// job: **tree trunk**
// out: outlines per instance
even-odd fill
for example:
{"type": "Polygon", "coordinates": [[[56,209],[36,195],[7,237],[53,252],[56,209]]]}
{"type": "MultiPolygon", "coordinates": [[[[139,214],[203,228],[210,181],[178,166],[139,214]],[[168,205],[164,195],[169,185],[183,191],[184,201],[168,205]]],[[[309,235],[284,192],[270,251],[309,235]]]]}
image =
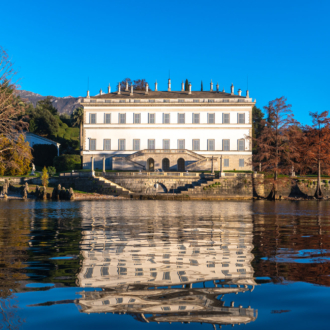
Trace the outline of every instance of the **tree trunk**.
{"type": "Polygon", "coordinates": [[[273,186],[271,191],[267,197],[268,200],[275,200],[277,189],[277,171],[275,171],[274,176],[274,181],[273,186]]]}
{"type": "Polygon", "coordinates": [[[82,127],[82,123],[81,121],[79,126],[80,130],[80,151],[84,150],[83,149],[83,132],[82,127]]]}
{"type": "Polygon", "coordinates": [[[318,162],[318,175],[316,191],[315,192],[314,197],[319,199],[323,198],[323,194],[321,188],[321,172],[320,159],[318,162]]]}
{"type": "Polygon", "coordinates": [[[83,148],[83,124],[81,120],[80,122],[80,126],[79,124],[80,132],[80,149],[81,165],[81,169],[83,169],[83,158],[82,154],[83,148]]]}

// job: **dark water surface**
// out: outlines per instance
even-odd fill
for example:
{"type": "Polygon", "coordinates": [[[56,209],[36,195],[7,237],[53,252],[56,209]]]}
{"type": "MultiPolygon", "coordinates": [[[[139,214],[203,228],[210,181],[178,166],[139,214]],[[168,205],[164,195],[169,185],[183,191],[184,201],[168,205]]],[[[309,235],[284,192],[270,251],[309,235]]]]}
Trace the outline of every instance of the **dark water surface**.
{"type": "Polygon", "coordinates": [[[0,201],[0,329],[139,329],[162,329],[170,327],[184,329],[226,329],[234,325],[239,329],[330,329],[330,202],[210,202],[136,201],[122,200],[74,202],[0,201]]]}

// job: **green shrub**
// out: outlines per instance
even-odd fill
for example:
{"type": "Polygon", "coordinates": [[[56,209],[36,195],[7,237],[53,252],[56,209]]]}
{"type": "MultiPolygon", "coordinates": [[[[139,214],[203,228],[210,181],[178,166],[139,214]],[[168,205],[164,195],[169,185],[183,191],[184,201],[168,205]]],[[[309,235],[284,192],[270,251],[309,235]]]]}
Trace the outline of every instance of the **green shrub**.
{"type": "Polygon", "coordinates": [[[37,166],[44,167],[44,166],[48,167],[53,165],[53,160],[55,159],[53,158],[57,156],[57,148],[55,145],[43,144],[37,144],[33,146],[32,153],[34,160],[33,158],[33,163],[37,166]]]}
{"type": "Polygon", "coordinates": [[[54,165],[57,170],[57,171],[61,172],[64,171],[68,171],[77,170],[81,169],[81,157],[78,155],[72,155],[65,154],[54,158],[54,165]]]}
{"type": "Polygon", "coordinates": [[[47,169],[48,172],[50,176],[57,174],[56,173],[56,168],[53,166],[49,166],[47,169]]]}

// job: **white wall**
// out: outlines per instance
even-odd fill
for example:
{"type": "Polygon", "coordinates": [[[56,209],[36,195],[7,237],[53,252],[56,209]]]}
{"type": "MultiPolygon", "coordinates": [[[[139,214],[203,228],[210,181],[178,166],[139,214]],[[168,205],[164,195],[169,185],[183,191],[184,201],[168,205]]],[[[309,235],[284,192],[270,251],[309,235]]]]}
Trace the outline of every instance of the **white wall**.
{"type": "MultiPolygon", "coordinates": [[[[155,149],[163,149],[163,139],[170,139],[170,149],[177,149],[177,139],[185,139],[185,148],[192,150],[192,139],[200,139],[200,146],[201,150],[207,150],[207,139],[215,139],[215,150],[222,150],[222,139],[230,139],[230,150],[237,150],[237,139],[243,139],[249,135],[249,128],[233,129],[227,128],[220,128],[214,125],[213,124],[210,128],[204,124],[204,128],[197,128],[193,129],[189,128],[181,128],[181,124],[178,128],[173,128],[169,125],[165,128],[153,127],[151,128],[145,125],[136,128],[130,125],[130,129],[123,129],[118,127],[114,128],[89,128],[85,130],[85,149],[89,149],[89,139],[96,139],[96,150],[103,150],[103,139],[111,139],[111,150],[118,150],[118,139],[126,139],[126,150],[133,150],[133,139],[140,139],[140,149],[148,149],[148,139],[155,139],[155,149]]],[[[247,139],[245,144],[246,150],[249,150],[249,142],[247,139]]],[[[188,125],[191,127],[194,125],[188,125]]]]}

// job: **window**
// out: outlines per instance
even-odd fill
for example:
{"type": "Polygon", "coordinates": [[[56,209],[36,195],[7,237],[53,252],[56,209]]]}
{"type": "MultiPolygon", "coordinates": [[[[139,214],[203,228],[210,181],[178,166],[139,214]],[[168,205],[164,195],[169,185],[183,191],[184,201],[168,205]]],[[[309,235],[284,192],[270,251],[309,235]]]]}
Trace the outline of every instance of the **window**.
{"type": "Polygon", "coordinates": [[[90,150],[96,150],[96,140],[94,139],[90,139],[90,150]]]}
{"type": "Polygon", "coordinates": [[[178,149],[185,149],[185,140],[184,139],[180,139],[179,141],[178,139],[178,149]]]}
{"type": "Polygon", "coordinates": [[[210,151],[214,151],[215,149],[215,140],[213,139],[209,139],[208,142],[208,150],[210,151]]]}
{"type": "Polygon", "coordinates": [[[164,139],[163,142],[163,149],[170,149],[170,140],[168,139],[164,139]]]}
{"type": "Polygon", "coordinates": [[[126,114],[119,114],[119,123],[122,124],[126,124],[126,114]]]}
{"type": "Polygon", "coordinates": [[[229,167],[229,159],[224,159],[224,167],[229,167]]]}
{"type": "Polygon", "coordinates": [[[111,140],[109,139],[104,139],[104,150],[111,150],[111,140]]]}
{"type": "Polygon", "coordinates": [[[223,140],[223,150],[225,151],[229,151],[230,149],[230,140],[226,139],[227,140],[223,140]]]}
{"type": "Polygon", "coordinates": [[[126,150],[126,140],[124,139],[120,139],[118,140],[119,146],[118,144],[118,149],[124,151],[122,150],[126,150]]]}
{"type": "Polygon", "coordinates": [[[209,115],[208,113],[208,123],[210,124],[214,124],[215,122],[215,114],[214,113],[210,113],[209,115]]]}
{"type": "Polygon", "coordinates": [[[155,140],[153,139],[148,139],[148,149],[155,149],[155,140]]]}
{"type": "Polygon", "coordinates": [[[200,122],[200,114],[196,113],[193,113],[193,124],[199,124],[200,122]]]}
{"type": "Polygon", "coordinates": [[[149,114],[149,124],[154,124],[155,122],[155,114],[149,114]]]}
{"type": "Polygon", "coordinates": [[[136,114],[136,112],[133,116],[135,117],[133,118],[134,124],[140,124],[141,122],[141,114],[136,114]]]}
{"type": "Polygon", "coordinates": [[[239,159],[239,167],[244,167],[244,159],[239,159]]]}
{"type": "Polygon", "coordinates": [[[133,150],[140,150],[140,140],[138,139],[134,139],[133,142],[133,150]]]}
{"type": "Polygon", "coordinates": [[[238,140],[238,150],[240,151],[244,151],[245,149],[245,141],[243,140],[238,140]]]}
{"type": "Polygon", "coordinates": [[[223,114],[223,123],[225,124],[229,124],[230,122],[230,114],[223,114]]]}
{"type": "Polygon", "coordinates": [[[242,114],[238,114],[238,123],[241,124],[245,124],[245,114],[244,113],[242,114]]]}
{"type": "Polygon", "coordinates": [[[170,124],[170,114],[168,113],[166,114],[164,114],[164,118],[163,123],[166,124],[170,124]]]}
{"type": "Polygon", "coordinates": [[[179,113],[178,116],[178,123],[180,124],[184,124],[185,122],[185,114],[183,113],[179,113]]]}
{"type": "Polygon", "coordinates": [[[111,114],[105,114],[105,122],[106,124],[110,124],[111,122],[111,114]]]}
{"type": "Polygon", "coordinates": [[[95,124],[96,122],[96,114],[90,114],[90,122],[91,124],[95,124]]]}
{"type": "Polygon", "coordinates": [[[191,141],[193,142],[192,145],[193,148],[192,149],[196,151],[200,150],[200,140],[194,139],[196,140],[191,141]]]}

